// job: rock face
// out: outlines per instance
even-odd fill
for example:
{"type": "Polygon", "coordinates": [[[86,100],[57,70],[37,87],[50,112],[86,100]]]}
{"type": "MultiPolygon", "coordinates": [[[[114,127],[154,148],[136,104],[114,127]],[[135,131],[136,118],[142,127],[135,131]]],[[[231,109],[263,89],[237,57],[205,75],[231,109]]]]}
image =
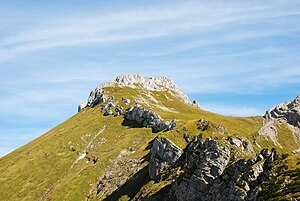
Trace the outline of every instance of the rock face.
{"type": "Polygon", "coordinates": [[[168,192],[163,195],[163,197],[155,197],[154,200],[159,198],[163,200],[174,200],[189,201],[204,200],[208,201],[223,200],[229,201],[256,200],[258,194],[261,190],[260,186],[265,179],[272,174],[272,169],[270,165],[273,161],[278,159],[278,153],[274,150],[263,149],[260,153],[248,160],[244,160],[232,161],[230,146],[217,143],[215,140],[208,138],[203,144],[199,138],[195,138],[195,140],[188,145],[178,163],[183,167],[183,174],[173,183],[168,192]]]}
{"type": "Polygon", "coordinates": [[[289,124],[294,126],[300,128],[300,96],[297,96],[295,99],[289,102],[282,103],[269,109],[264,116],[265,118],[270,120],[277,119],[281,119],[286,120],[289,124]]]}
{"type": "Polygon", "coordinates": [[[267,122],[266,122],[258,132],[259,135],[265,136],[269,138],[273,141],[274,145],[275,145],[282,148],[283,147],[279,144],[278,139],[278,131],[274,123],[276,123],[272,120],[267,122]]]}
{"type": "Polygon", "coordinates": [[[198,108],[200,108],[200,105],[198,101],[194,100],[193,100],[192,104],[194,104],[192,105],[198,108]]]}
{"type": "Polygon", "coordinates": [[[171,141],[165,138],[155,138],[154,142],[153,140],[153,145],[151,149],[151,157],[149,167],[149,174],[151,179],[157,179],[158,175],[166,168],[176,163],[183,151],[178,147],[171,141]]]}
{"type": "MultiPolygon", "coordinates": [[[[190,105],[192,106],[199,107],[199,103],[195,101],[195,102],[190,101],[186,94],[171,80],[165,77],[160,77],[156,76],[152,77],[146,77],[141,75],[135,74],[130,74],[128,75],[123,75],[116,77],[118,78],[113,79],[108,82],[102,84],[90,93],[88,100],[87,106],[90,107],[94,106],[105,101],[105,97],[104,93],[103,88],[116,86],[123,87],[137,88],[137,87],[150,91],[168,91],[185,103],[190,105]]],[[[129,99],[129,103],[126,99],[129,105],[130,101],[129,99]]]]}
{"type": "Polygon", "coordinates": [[[230,144],[235,146],[241,149],[244,153],[249,154],[255,153],[254,152],[254,151],[253,147],[251,143],[248,139],[241,137],[237,135],[233,135],[235,136],[230,136],[227,138],[230,144]]]}
{"type": "Polygon", "coordinates": [[[141,107],[141,106],[137,104],[133,107],[130,108],[124,115],[125,120],[137,122],[140,126],[144,127],[148,127],[152,128],[154,132],[158,132],[164,130],[172,130],[176,127],[175,120],[171,121],[163,121],[163,119],[158,115],[151,111],[141,107]]]}
{"type": "Polygon", "coordinates": [[[203,143],[198,139],[190,144],[187,149],[183,163],[184,174],[182,179],[179,180],[174,184],[173,189],[177,200],[205,200],[206,194],[210,185],[216,178],[222,174],[230,160],[230,150],[221,145],[219,145],[213,140],[209,138],[203,143]]]}
{"type": "Polygon", "coordinates": [[[122,97],[123,104],[124,102],[126,105],[130,104],[131,100],[130,102],[130,99],[122,97]]]}
{"type": "Polygon", "coordinates": [[[105,97],[104,92],[101,86],[100,86],[95,89],[96,90],[91,91],[89,96],[88,99],[87,105],[88,107],[92,107],[98,104],[105,102],[105,97]]]}
{"type": "Polygon", "coordinates": [[[87,106],[87,103],[82,103],[80,104],[79,104],[78,108],[78,112],[79,112],[87,106]]]}

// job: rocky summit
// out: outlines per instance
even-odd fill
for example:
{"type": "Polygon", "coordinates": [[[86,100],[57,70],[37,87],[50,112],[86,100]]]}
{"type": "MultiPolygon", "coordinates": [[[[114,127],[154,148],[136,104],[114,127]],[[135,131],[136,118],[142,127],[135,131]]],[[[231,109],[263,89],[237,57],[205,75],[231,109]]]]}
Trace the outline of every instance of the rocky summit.
{"type": "Polygon", "coordinates": [[[264,117],[270,120],[275,119],[283,119],[289,123],[289,124],[294,126],[300,128],[300,96],[298,96],[293,100],[288,102],[282,103],[278,105],[273,107],[267,111],[264,117]]]}
{"type": "Polygon", "coordinates": [[[150,77],[145,77],[141,75],[135,74],[130,74],[128,75],[122,75],[105,83],[102,84],[92,91],[91,92],[88,99],[87,106],[93,106],[99,103],[105,102],[104,101],[104,93],[103,88],[116,86],[121,87],[126,87],[143,89],[146,91],[168,91],[185,103],[192,105],[196,107],[200,107],[200,105],[195,99],[192,103],[189,99],[185,93],[171,80],[165,77],[160,77],[156,76],[150,77]]]}
{"type": "Polygon", "coordinates": [[[87,200],[135,200],[224,201],[288,200],[293,201],[300,201],[300,95],[291,101],[277,105],[268,110],[264,116],[241,117],[225,116],[202,110],[198,101],[190,99],[172,80],[164,77],[147,77],[140,75],[122,75],[100,85],[89,93],[87,100],[79,105],[77,114],[31,142],[0,159],[0,200],[10,201],[23,200],[87,200]]]}

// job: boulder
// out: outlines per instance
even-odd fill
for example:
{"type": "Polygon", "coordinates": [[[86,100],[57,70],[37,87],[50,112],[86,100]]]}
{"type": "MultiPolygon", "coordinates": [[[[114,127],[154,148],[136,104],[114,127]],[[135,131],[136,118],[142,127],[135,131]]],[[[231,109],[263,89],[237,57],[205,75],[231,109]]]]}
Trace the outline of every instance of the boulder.
{"type": "Polygon", "coordinates": [[[92,107],[98,104],[105,102],[105,97],[103,89],[101,87],[97,87],[95,90],[91,91],[89,96],[88,99],[87,105],[88,107],[92,107]]]}
{"type": "Polygon", "coordinates": [[[237,135],[233,135],[235,136],[229,136],[227,139],[230,144],[239,148],[245,153],[248,154],[254,153],[254,150],[252,145],[250,141],[247,139],[237,135]]]}
{"type": "Polygon", "coordinates": [[[212,126],[209,121],[206,121],[202,119],[200,119],[197,123],[197,129],[201,130],[199,131],[204,131],[210,129],[208,128],[212,128],[212,126]]]}
{"type": "Polygon", "coordinates": [[[269,109],[264,116],[265,118],[269,120],[280,119],[286,120],[290,125],[300,128],[300,95],[293,100],[289,102],[282,103],[269,109]]]}
{"type": "Polygon", "coordinates": [[[78,112],[79,112],[87,106],[87,103],[80,103],[78,107],[78,112]]]}
{"type": "Polygon", "coordinates": [[[159,174],[166,168],[176,163],[183,151],[171,141],[165,138],[158,138],[158,137],[154,139],[153,144],[151,150],[151,157],[149,165],[149,174],[151,179],[158,179],[159,174]]]}
{"type": "Polygon", "coordinates": [[[134,121],[143,127],[148,127],[152,128],[154,132],[157,132],[165,130],[173,130],[176,126],[175,120],[169,121],[163,121],[163,119],[157,114],[151,111],[141,107],[139,104],[138,104],[133,107],[130,107],[129,109],[124,115],[125,120],[134,121]]]}
{"type": "Polygon", "coordinates": [[[115,111],[121,115],[125,114],[124,113],[122,107],[117,106],[115,109],[115,111]]]}
{"type": "Polygon", "coordinates": [[[278,153],[274,150],[263,149],[260,153],[246,161],[246,160],[231,161],[233,160],[230,146],[243,146],[240,142],[230,145],[222,144],[210,138],[206,139],[203,143],[200,138],[191,142],[184,151],[182,160],[178,161],[181,165],[184,173],[171,185],[168,195],[170,199],[184,201],[188,200],[190,201],[205,200],[209,201],[220,200],[236,201],[237,200],[256,200],[258,194],[261,190],[260,186],[272,173],[272,165],[273,161],[278,159],[278,153]]]}
{"type": "Polygon", "coordinates": [[[129,105],[131,101],[130,100],[130,99],[122,97],[122,101],[124,104],[129,105]]]}
{"type": "Polygon", "coordinates": [[[113,115],[113,113],[111,109],[109,109],[105,111],[103,115],[106,116],[113,115]]]}
{"type": "Polygon", "coordinates": [[[200,105],[198,101],[197,100],[193,100],[192,105],[193,106],[199,108],[200,108],[200,105]]]}

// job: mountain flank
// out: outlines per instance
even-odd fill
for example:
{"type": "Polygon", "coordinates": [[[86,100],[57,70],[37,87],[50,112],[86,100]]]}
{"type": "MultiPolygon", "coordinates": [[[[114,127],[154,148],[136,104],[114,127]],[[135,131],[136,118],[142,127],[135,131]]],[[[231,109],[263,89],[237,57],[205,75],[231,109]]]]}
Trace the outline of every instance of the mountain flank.
{"type": "Polygon", "coordinates": [[[147,77],[140,75],[122,75],[99,86],[89,94],[87,101],[79,105],[77,114],[38,138],[0,159],[0,177],[1,181],[0,200],[179,200],[183,201],[210,200],[286,200],[297,201],[300,197],[300,98],[272,107],[264,116],[242,117],[225,116],[203,110],[198,102],[189,100],[188,96],[170,79],[163,77],[147,77]]]}

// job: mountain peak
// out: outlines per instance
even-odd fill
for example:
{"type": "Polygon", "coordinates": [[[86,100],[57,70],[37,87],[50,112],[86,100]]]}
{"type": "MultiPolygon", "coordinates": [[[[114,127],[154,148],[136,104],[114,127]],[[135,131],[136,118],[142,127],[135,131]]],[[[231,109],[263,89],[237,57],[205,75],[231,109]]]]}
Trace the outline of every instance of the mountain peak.
{"type": "Polygon", "coordinates": [[[122,87],[126,87],[135,88],[139,87],[150,91],[162,91],[169,90],[174,92],[179,95],[184,96],[186,96],[185,99],[189,99],[187,97],[181,89],[176,85],[174,81],[166,77],[160,76],[153,76],[149,77],[138,74],[127,74],[125,75],[121,75],[107,82],[100,85],[101,88],[114,86],[116,85],[122,87]]]}
{"type": "MultiPolygon", "coordinates": [[[[116,87],[114,86],[123,87],[138,88],[147,91],[167,91],[185,103],[199,108],[199,103],[196,101],[191,101],[185,93],[176,85],[174,81],[166,77],[160,76],[153,76],[149,77],[138,74],[127,74],[125,75],[121,75],[107,82],[101,84],[94,90],[90,94],[86,106],[93,106],[99,103],[99,102],[103,102],[104,94],[104,88],[109,87],[116,87]]],[[[85,106],[85,104],[82,105],[85,106]]]]}
{"type": "Polygon", "coordinates": [[[278,105],[274,106],[267,111],[264,117],[270,120],[277,119],[282,119],[286,120],[289,124],[298,127],[300,127],[300,96],[299,94],[296,98],[291,101],[282,103],[278,105]]]}

